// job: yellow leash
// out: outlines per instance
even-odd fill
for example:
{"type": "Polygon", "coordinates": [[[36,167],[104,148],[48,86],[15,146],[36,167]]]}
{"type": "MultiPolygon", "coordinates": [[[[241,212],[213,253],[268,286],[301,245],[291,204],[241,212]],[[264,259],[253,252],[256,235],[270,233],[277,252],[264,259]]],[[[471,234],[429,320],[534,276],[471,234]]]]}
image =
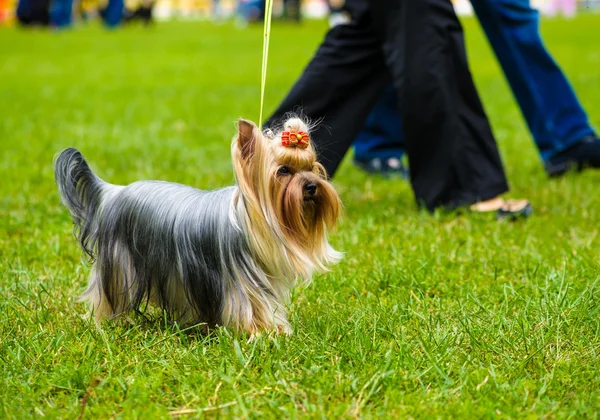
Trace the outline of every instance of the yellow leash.
{"type": "Polygon", "coordinates": [[[264,24],[263,41],[262,69],[261,80],[261,95],[260,106],[259,127],[262,131],[264,97],[265,88],[266,82],[267,66],[269,45],[271,25],[272,10],[273,0],[266,0],[265,3],[264,24]]]}

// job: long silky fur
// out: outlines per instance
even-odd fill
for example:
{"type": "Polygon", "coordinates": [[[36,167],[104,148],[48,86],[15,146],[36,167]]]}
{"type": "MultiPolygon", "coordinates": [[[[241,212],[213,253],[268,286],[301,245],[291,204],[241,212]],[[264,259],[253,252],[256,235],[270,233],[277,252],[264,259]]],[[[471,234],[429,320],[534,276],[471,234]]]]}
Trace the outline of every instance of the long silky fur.
{"type": "Polygon", "coordinates": [[[96,236],[96,220],[95,215],[99,207],[103,188],[107,185],[93,173],[79,151],[70,148],[63,151],[58,157],[55,163],[55,179],[58,185],[61,198],[73,217],[75,229],[75,235],[82,248],[92,259],[95,255],[94,248],[96,236]]]}
{"type": "Polygon", "coordinates": [[[94,260],[88,287],[80,299],[90,303],[96,319],[114,318],[132,311],[143,311],[150,302],[164,309],[170,318],[185,325],[204,324],[208,327],[223,325],[251,333],[265,329],[288,333],[292,332],[286,316],[290,290],[299,281],[308,281],[314,271],[321,271],[341,257],[328,243],[325,230],[334,226],[340,207],[336,192],[326,181],[319,167],[287,186],[295,191],[286,195],[279,181],[273,181],[273,144],[268,142],[255,126],[241,120],[250,139],[245,139],[241,129],[232,146],[235,172],[239,185],[213,191],[204,191],[178,184],[159,181],[140,181],[124,187],[106,183],[95,175],[79,151],[67,148],[58,157],[55,164],[55,175],[61,197],[73,217],[77,239],[86,253],[94,260]],[[319,182],[320,194],[311,202],[304,202],[302,195],[303,182],[319,182]],[[247,171],[257,169],[264,172],[256,179],[247,171]]]}

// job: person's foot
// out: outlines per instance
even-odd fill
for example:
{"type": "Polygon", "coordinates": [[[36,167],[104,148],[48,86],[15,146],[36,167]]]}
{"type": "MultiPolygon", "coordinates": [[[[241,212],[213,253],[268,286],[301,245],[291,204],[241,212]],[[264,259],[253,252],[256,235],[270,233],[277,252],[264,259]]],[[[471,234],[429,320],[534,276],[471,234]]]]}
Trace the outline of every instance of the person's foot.
{"type": "Polygon", "coordinates": [[[499,219],[503,219],[514,220],[520,218],[524,218],[528,217],[533,213],[533,209],[529,201],[524,199],[518,200],[513,199],[509,200],[505,200],[499,197],[496,197],[492,199],[476,203],[470,206],[470,211],[477,213],[485,213],[496,212],[496,217],[499,219]]]}
{"type": "Polygon", "coordinates": [[[592,136],[588,136],[573,146],[554,157],[545,163],[545,170],[550,177],[558,177],[573,169],[577,171],[580,171],[586,168],[600,168],[600,138],[592,136]]]}
{"type": "Polygon", "coordinates": [[[373,174],[378,174],[385,177],[392,176],[398,176],[405,179],[409,178],[409,172],[400,159],[395,157],[385,159],[381,158],[364,159],[360,158],[354,158],[354,164],[358,167],[367,172],[373,174]]]}

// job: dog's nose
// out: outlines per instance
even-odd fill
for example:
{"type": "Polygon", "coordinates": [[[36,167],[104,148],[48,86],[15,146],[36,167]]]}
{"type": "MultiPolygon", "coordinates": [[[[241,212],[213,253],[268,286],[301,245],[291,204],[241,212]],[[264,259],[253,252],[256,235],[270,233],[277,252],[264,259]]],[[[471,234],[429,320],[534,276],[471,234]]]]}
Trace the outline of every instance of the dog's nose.
{"type": "Polygon", "coordinates": [[[315,194],[317,189],[317,185],[313,183],[309,184],[308,183],[305,187],[306,192],[311,196],[315,194]]]}

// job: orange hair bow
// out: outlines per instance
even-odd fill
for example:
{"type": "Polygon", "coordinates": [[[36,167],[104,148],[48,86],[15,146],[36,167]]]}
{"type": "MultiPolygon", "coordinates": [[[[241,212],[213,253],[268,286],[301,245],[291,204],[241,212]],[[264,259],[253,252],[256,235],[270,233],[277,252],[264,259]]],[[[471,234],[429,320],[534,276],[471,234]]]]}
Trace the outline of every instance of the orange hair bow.
{"type": "Polygon", "coordinates": [[[308,133],[303,132],[299,131],[298,132],[294,131],[285,131],[281,133],[282,145],[288,147],[293,147],[295,146],[304,149],[308,147],[310,139],[308,133]]]}

